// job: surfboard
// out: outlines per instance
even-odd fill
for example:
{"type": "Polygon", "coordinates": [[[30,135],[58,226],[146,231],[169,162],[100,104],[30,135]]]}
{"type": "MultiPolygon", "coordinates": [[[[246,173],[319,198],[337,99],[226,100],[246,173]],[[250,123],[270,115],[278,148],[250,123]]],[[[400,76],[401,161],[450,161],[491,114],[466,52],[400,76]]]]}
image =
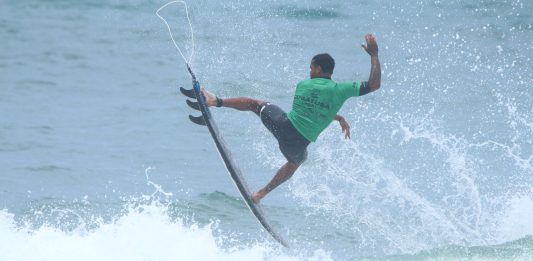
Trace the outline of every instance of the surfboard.
{"type": "Polygon", "coordinates": [[[231,156],[230,150],[227,147],[222,136],[219,131],[217,126],[206,103],[205,99],[201,92],[200,85],[191,69],[188,67],[189,72],[193,79],[193,88],[191,89],[179,88],[182,94],[194,100],[187,99],[186,102],[190,108],[201,111],[202,115],[200,116],[195,116],[189,115],[189,119],[194,123],[199,125],[206,126],[209,131],[221,158],[224,163],[231,178],[236,186],[246,205],[262,226],[272,237],[282,245],[289,248],[289,244],[287,242],[273,227],[265,216],[262,208],[260,204],[256,204],[252,201],[250,189],[241,171],[231,156]]]}

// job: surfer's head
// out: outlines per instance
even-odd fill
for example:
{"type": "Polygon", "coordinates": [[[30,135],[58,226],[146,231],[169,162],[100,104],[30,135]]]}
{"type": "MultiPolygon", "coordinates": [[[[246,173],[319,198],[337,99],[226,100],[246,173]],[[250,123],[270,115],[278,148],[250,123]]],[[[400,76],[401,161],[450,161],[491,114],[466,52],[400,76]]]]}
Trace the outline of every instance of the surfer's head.
{"type": "Polygon", "coordinates": [[[310,70],[311,68],[310,75],[311,78],[324,77],[330,78],[333,73],[335,62],[333,58],[328,54],[326,53],[321,53],[323,54],[318,54],[313,57],[311,61],[310,70]]]}

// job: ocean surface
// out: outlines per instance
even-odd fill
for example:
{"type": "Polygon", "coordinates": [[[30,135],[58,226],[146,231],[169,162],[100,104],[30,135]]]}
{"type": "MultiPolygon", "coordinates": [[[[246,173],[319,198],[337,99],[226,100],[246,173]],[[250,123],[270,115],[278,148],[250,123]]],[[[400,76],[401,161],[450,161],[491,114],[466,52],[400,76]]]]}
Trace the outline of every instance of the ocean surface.
{"type": "MultiPolygon", "coordinates": [[[[269,219],[293,247],[285,250],[266,233],[245,206],[218,155],[206,129],[188,122],[188,114],[198,114],[187,107],[178,86],[190,87],[191,80],[183,60],[172,43],[165,25],[154,13],[165,1],[111,0],[0,0],[0,260],[477,260],[533,260],[533,0],[371,1],[280,1],[198,0],[188,2],[195,46],[192,66],[201,84],[221,97],[248,96],[270,101],[289,111],[296,83],[309,77],[309,61],[314,54],[328,52],[336,59],[334,81],[368,80],[371,60],[360,46],[366,33],[374,33],[378,41],[382,68],[382,88],[377,92],[347,101],[341,111],[351,126],[352,140],[345,140],[336,121],[309,148],[309,158],[292,178],[261,201],[269,219]]],[[[284,161],[274,139],[253,113],[217,108],[212,111],[234,157],[254,191],[265,185],[284,161]]],[[[170,25],[177,44],[189,56],[192,51],[191,36],[183,5],[171,5],[160,12],[170,25]]]]}

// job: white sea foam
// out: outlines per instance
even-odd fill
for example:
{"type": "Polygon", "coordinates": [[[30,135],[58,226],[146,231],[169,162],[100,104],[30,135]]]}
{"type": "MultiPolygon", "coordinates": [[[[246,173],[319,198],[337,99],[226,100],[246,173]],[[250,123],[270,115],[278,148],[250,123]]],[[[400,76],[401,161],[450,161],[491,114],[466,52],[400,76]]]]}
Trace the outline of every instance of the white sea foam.
{"type": "Polygon", "coordinates": [[[228,249],[221,246],[222,236],[214,236],[214,230],[216,226],[212,224],[203,226],[197,224],[187,225],[180,219],[173,221],[169,218],[166,208],[155,204],[134,208],[125,215],[109,223],[103,223],[96,229],[89,231],[81,227],[72,231],[66,232],[52,226],[43,226],[37,229],[31,229],[27,227],[20,227],[16,224],[14,215],[5,210],[0,211],[0,260],[9,260],[127,260],[133,261],[138,260],[329,260],[329,256],[323,251],[316,251],[310,254],[292,255],[287,254],[280,246],[264,244],[250,244],[244,243],[228,249]]]}
{"type": "Polygon", "coordinates": [[[499,233],[498,237],[500,242],[504,242],[513,240],[528,236],[533,235],[533,189],[529,195],[518,196],[511,199],[507,208],[499,224],[499,233]]]}

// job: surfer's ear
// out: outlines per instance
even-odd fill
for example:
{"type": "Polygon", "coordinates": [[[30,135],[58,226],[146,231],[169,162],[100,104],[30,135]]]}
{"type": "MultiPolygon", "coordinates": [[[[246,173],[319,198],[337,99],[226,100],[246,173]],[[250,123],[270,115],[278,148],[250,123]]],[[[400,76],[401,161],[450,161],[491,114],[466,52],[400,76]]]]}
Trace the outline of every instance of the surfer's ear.
{"type": "Polygon", "coordinates": [[[319,74],[323,72],[321,66],[312,62],[310,68],[312,73],[315,74],[319,74]]]}

